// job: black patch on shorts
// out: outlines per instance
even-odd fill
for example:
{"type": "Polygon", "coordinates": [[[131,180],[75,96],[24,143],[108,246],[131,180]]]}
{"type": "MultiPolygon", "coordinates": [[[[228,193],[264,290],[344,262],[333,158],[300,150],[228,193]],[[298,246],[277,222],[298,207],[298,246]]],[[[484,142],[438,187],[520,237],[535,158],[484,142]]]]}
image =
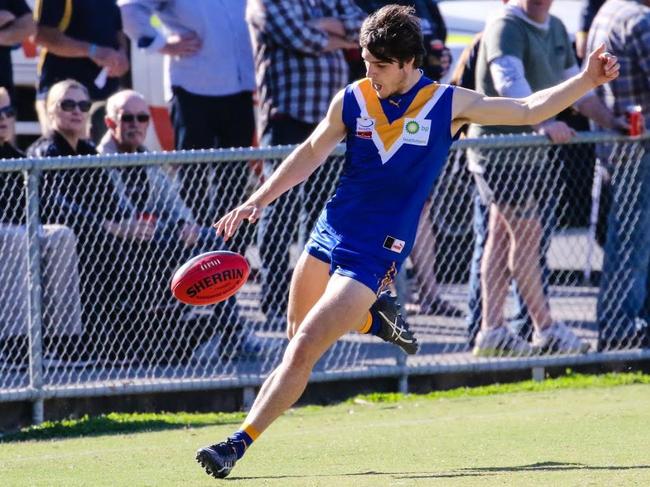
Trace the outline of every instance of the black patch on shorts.
{"type": "Polygon", "coordinates": [[[395,242],[395,238],[390,236],[387,236],[383,244],[383,246],[385,249],[392,250],[392,247],[395,242]]]}

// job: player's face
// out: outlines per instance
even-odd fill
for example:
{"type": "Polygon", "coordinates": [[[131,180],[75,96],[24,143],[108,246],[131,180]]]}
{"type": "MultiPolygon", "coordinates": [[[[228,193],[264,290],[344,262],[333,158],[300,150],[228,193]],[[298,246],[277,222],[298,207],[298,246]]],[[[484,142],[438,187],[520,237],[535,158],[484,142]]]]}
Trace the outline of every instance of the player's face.
{"type": "Polygon", "coordinates": [[[371,80],[373,88],[379,98],[386,98],[392,95],[404,92],[408,85],[409,73],[409,69],[412,70],[412,62],[408,64],[403,64],[401,68],[397,62],[386,62],[375,57],[368,51],[364,47],[362,54],[366,68],[366,75],[371,80]]]}

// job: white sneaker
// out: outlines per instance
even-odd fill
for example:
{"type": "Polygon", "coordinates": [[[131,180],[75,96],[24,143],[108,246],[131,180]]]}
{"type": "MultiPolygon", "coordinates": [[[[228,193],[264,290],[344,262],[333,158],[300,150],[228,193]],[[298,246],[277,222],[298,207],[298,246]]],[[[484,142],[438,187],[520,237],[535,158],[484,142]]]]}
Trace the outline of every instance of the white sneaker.
{"type": "Polygon", "coordinates": [[[506,326],[501,326],[485,330],[481,329],[476,336],[473,354],[479,357],[514,357],[529,356],[534,354],[535,350],[529,343],[513,333],[506,326]]]}
{"type": "Polygon", "coordinates": [[[533,334],[532,341],[533,345],[537,347],[544,353],[558,353],[562,354],[581,353],[586,353],[590,347],[590,344],[583,341],[574,334],[564,322],[557,322],[543,330],[535,330],[533,334]]]}

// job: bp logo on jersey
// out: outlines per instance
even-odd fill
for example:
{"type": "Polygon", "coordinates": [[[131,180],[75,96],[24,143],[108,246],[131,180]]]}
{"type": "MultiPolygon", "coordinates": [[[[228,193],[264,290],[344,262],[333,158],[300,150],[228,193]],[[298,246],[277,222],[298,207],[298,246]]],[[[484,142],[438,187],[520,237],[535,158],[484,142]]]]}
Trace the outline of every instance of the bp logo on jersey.
{"type": "Polygon", "coordinates": [[[410,134],[412,135],[417,133],[420,129],[420,125],[415,121],[411,121],[406,124],[406,131],[410,134]]]}
{"type": "Polygon", "coordinates": [[[426,119],[421,119],[419,120],[406,118],[405,120],[402,138],[404,143],[416,145],[427,145],[429,137],[431,121],[426,119]]]}

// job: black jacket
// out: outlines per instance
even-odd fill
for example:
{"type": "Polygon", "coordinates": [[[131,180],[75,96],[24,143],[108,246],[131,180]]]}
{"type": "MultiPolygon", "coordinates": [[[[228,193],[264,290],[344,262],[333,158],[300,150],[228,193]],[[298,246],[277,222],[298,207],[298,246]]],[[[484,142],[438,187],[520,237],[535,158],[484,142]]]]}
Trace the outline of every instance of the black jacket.
{"type": "MultiPolygon", "coordinates": [[[[110,177],[104,169],[99,168],[44,171],[42,197],[42,220],[51,223],[60,223],[73,228],[78,236],[94,231],[102,232],[105,220],[122,220],[123,214],[110,177]]],[[[88,141],[80,140],[76,148],[72,148],[63,136],[54,130],[50,135],[41,137],[28,148],[27,154],[32,157],[53,157],[97,154],[94,145],[88,141]]]]}

